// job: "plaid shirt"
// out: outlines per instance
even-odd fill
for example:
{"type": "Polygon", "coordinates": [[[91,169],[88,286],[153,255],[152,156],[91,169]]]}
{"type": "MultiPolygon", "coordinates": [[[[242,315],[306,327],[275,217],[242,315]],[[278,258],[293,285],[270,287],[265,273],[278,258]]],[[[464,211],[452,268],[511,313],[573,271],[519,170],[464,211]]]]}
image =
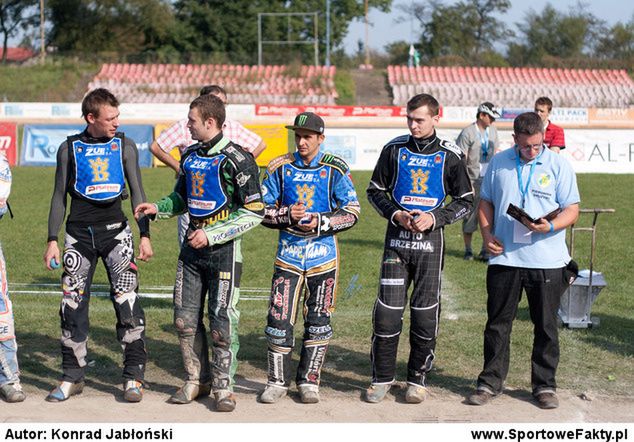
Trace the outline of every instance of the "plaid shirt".
{"type": "MultiPolygon", "coordinates": [[[[187,147],[197,142],[191,138],[191,134],[187,128],[187,119],[182,119],[160,133],[156,140],[157,143],[164,152],[169,153],[173,148],[177,147],[182,155],[187,147]]],[[[255,133],[247,129],[238,122],[234,120],[226,119],[222,128],[223,135],[236,144],[242,147],[249,152],[253,152],[262,141],[261,137],[255,133]]]]}

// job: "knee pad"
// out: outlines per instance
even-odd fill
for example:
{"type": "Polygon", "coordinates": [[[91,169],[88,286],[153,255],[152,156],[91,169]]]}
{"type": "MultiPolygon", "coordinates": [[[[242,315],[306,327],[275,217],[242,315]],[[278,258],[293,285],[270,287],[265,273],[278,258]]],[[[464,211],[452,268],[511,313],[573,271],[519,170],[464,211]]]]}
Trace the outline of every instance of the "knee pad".
{"type": "Polygon", "coordinates": [[[195,334],[198,327],[198,315],[184,311],[180,309],[176,309],[174,313],[174,324],[177,331],[180,336],[192,336],[195,334]]]}
{"type": "Polygon", "coordinates": [[[386,305],[379,300],[377,300],[375,304],[373,323],[373,331],[375,335],[383,337],[392,337],[400,334],[402,327],[403,315],[404,307],[391,307],[386,305]]]}
{"type": "Polygon", "coordinates": [[[427,340],[431,340],[435,338],[437,334],[438,314],[439,304],[437,303],[430,307],[420,308],[421,307],[411,308],[411,332],[421,339],[427,340]]]}
{"type": "Polygon", "coordinates": [[[265,335],[269,344],[269,345],[285,347],[293,347],[294,343],[294,338],[291,331],[285,329],[272,326],[267,326],[265,329],[265,335]]]}
{"type": "Polygon", "coordinates": [[[307,329],[307,340],[312,341],[329,341],[332,336],[332,328],[330,324],[319,326],[309,326],[307,329]]]}
{"type": "Polygon", "coordinates": [[[115,295],[114,300],[115,309],[117,310],[120,322],[127,328],[135,328],[139,327],[144,328],[145,322],[145,316],[136,293],[132,292],[128,292],[120,295],[115,295]]]}

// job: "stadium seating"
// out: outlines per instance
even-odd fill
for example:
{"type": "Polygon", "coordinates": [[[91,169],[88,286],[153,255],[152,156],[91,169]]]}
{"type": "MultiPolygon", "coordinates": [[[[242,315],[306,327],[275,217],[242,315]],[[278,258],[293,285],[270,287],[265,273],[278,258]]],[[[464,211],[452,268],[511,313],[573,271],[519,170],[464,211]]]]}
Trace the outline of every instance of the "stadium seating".
{"type": "Polygon", "coordinates": [[[623,108],[634,104],[634,83],[625,70],[608,70],[529,68],[467,67],[444,67],[426,66],[420,67],[388,66],[388,79],[393,95],[393,104],[399,106],[405,105],[408,99],[415,94],[426,92],[434,96],[445,106],[476,106],[483,101],[490,101],[501,107],[512,108],[522,108],[531,107],[538,96],[549,96],[558,107],[600,107],[623,108]]]}
{"type": "Polygon", "coordinates": [[[219,84],[227,90],[229,102],[233,104],[285,104],[308,105],[334,105],[337,97],[334,83],[335,67],[303,66],[298,70],[283,66],[213,65],[175,64],[104,64],[99,72],[88,85],[89,90],[99,87],[109,88],[122,102],[135,103],[187,103],[196,97],[201,86],[208,84],[219,84]]]}

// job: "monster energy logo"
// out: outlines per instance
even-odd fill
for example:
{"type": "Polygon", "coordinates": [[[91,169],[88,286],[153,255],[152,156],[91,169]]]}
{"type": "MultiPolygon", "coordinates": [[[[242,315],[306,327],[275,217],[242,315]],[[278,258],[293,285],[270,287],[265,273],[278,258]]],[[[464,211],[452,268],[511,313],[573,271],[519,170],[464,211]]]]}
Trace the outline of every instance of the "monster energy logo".
{"type": "Polygon", "coordinates": [[[308,117],[307,115],[300,115],[298,118],[298,125],[302,126],[305,125],[306,122],[308,117]]]}

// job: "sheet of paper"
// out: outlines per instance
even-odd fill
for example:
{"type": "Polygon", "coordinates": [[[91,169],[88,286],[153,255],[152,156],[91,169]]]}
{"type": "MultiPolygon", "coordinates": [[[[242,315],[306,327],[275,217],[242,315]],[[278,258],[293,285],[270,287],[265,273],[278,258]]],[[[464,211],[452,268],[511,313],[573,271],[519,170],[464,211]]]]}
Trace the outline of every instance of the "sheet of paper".
{"type": "Polygon", "coordinates": [[[532,231],[518,221],[514,221],[514,226],[513,239],[514,243],[519,244],[532,244],[532,231]]]}

